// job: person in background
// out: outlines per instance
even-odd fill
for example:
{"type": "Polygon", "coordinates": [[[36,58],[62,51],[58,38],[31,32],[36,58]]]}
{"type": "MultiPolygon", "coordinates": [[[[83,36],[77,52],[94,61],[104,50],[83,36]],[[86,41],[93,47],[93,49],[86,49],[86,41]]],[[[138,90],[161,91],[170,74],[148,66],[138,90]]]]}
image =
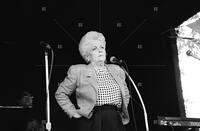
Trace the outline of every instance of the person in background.
{"type": "Polygon", "coordinates": [[[104,35],[102,33],[95,31],[88,31],[81,39],[79,45],[79,50],[80,54],[86,62],[88,64],[81,64],[71,65],[68,70],[67,75],[64,79],[59,85],[55,93],[55,97],[57,101],[60,106],[64,111],[71,119],[75,120],[76,124],[77,131],[125,131],[125,127],[124,125],[128,124],[130,120],[128,110],[128,106],[130,97],[128,88],[125,79],[126,78],[125,73],[118,65],[106,63],[106,43],[104,35]],[[70,99],[70,97],[73,92],[75,92],[76,99],[78,108],[70,99]]]}

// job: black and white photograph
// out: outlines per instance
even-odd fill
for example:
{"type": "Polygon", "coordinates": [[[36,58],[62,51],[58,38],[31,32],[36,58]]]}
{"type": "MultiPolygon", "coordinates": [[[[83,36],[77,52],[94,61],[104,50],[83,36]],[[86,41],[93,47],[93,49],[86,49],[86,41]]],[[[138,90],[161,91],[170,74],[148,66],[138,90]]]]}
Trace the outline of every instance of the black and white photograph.
{"type": "Polygon", "coordinates": [[[181,0],[62,0],[0,0],[0,42],[0,130],[3,131],[200,131],[200,9],[198,0],[185,1],[181,0]]]}

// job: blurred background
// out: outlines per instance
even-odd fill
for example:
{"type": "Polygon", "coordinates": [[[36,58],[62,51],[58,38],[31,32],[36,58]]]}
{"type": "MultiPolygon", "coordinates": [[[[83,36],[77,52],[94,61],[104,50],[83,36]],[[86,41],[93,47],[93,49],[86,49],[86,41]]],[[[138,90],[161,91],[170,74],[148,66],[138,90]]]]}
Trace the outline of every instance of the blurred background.
{"type": "MultiPolygon", "coordinates": [[[[136,84],[140,92],[145,103],[149,121],[150,131],[157,131],[186,130],[182,127],[174,127],[160,126],[154,122],[158,116],[167,116],[180,117],[180,112],[177,89],[176,77],[175,73],[172,48],[175,40],[174,29],[178,27],[181,23],[195,14],[199,11],[198,1],[164,0],[165,1],[155,0],[111,0],[107,1],[103,0],[58,0],[45,1],[25,0],[2,0],[0,3],[0,14],[1,18],[0,23],[0,79],[1,83],[0,88],[0,123],[0,129],[7,131],[25,131],[31,124],[40,124],[46,120],[45,64],[44,53],[44,49],[40,44],[42,40],[51,45],[54,52],[54,58],[50,84],[50,103],[52,131],[72,131],[74,125],[60,108],[56,102],[54,96],[58,84],[65,78],[68,67],[73,64],[84,63],[78,51],[78,45],[79,41],[84,34],[89,31],[94,30],[102,32],[106,36],[108,59],[112,56],[114,56],[125,61],[128,66],[130,75],[136,84]],[[31,104],[25,102],[25,107],[21,100],[28,97],[32,100],[31,104]]],[[[137,95],[134,90],[133,85],[128,85],[132,90],[133,103],[134,111],[132,112],[130,107],[131,122],[127,126],[127,131],[145,131],[143,111],[137,95]]],[[[51,53],[49,53],[49,62],[51,59],[51,53]]]]}

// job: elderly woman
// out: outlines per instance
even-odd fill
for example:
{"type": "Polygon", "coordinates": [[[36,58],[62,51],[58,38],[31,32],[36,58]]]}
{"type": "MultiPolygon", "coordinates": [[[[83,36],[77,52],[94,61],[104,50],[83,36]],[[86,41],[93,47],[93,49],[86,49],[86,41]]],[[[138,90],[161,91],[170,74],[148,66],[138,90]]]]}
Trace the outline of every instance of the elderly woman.
{"type": "Polygon", "coordinates": [[[79,46],[79,50],[81,55],[88,64],[84,64],[72,65],[69,69],[66,77],[62,83],[59,86],[55,94],[56,99],[58,103],[67,115],[75,120],[78,131],[124,131],[125,129],[124,125],[129,123],[129,116],[127,108],[129,101],[130,96],[127,85],[125,81],[125,74],[123,70],[117,65],[111,64],[106,64],[106,52],[105,47],[106,43],[103,34],[95,31],[90,31],[83,36],[80,42],[79,46]],[[73,104],[69,97],[75,90],[78,108],[73,104]]]}

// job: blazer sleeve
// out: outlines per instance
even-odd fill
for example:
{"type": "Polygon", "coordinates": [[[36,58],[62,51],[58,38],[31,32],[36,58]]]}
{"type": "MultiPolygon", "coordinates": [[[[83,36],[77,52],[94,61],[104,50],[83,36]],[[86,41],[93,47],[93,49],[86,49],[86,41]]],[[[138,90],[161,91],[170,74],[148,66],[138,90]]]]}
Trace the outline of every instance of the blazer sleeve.
{"type": "Polygon", "coordinates": [[[126,108],[128,106],[130,99],[130,95],[128,87],[126,81],[126,76],[124,71],[120,68],[119,70],[120,72],[120,76],[123,81],[123,83],[125,90],[125,102],[126,108]]]}
{"type": "Polygon", "coordinates": [[[75,114],[77,113],[76,110],[75,106],[74,105],[71,101],[69,97],[74,91],[76,88],[78,76],[78,68],[74,66],[71,66],[68,71],[67,74],[67,75],[63,81],[62,81],[58,87],[58,88],[55,94],[55,99],[56,97],[57,102],[60,106],[67,114],[70,118],[75,114]]]}

